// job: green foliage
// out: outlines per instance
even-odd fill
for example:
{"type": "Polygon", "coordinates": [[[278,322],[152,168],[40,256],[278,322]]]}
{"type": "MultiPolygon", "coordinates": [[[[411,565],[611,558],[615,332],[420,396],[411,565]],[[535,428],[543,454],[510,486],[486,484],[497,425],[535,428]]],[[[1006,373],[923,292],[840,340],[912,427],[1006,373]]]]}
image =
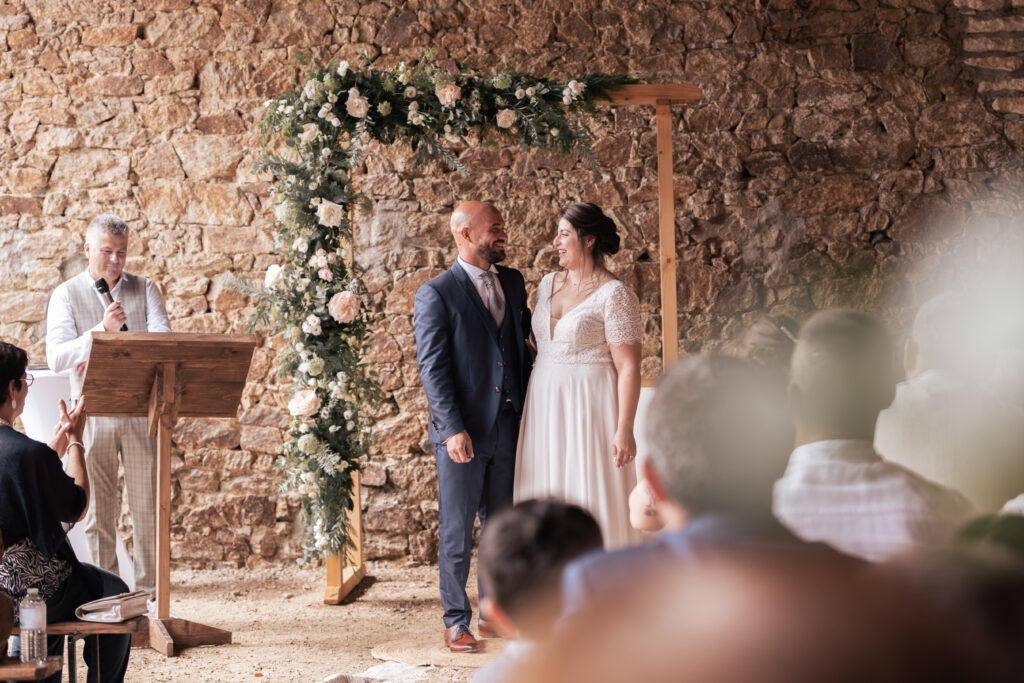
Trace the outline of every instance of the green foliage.
{"type": "Polygon", "coordinates": [[[264,154],[254,171],[273,175],[278,224],[274,250],[284,257],[281,266],[271,266],[263,285],[234,278],[224,280],[258,302],[249,327],[268,326],[275,332],[283,331],[287,346],[278,357],[280,377],[293,379],[290,432],[276,464],[286,473],[282,487],[302,492],[307,529],[307,556],[340,551],[348,545],[346,519],[352,508],[353,474],[371,444],[369,421],[383,395],[363,357],[370,331],[362,274],[348,250],[353,243],[349,208],[360,200],[348,176],[363,156],[381,144],[409,142],[420,164],[438,158],[460,173],[466,171],[445,146],[473,133],[482,141],[508,139],[527,149],[578,155],[593,164],[590,137],[581,122],[592,119],[595,100],[633,80],[623,75],[588,74],[565,84],[508,69],[486,76],[479,71],[448,72],[433,66],[429,52],[416,65],[376,69],[364,58],[363,69],[353,69],[346,62],[317,65],[305,54],[297,58],[308,70],[299,87],[269,100],[259,129],[265,146],[278,139],[292,150],[286,155],[264,154]]]}

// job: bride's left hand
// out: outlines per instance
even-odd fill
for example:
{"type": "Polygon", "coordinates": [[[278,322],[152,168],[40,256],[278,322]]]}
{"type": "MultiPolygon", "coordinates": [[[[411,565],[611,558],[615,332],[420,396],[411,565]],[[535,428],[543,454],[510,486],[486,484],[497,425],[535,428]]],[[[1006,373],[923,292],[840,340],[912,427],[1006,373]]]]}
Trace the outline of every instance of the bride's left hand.
{"type": "Polygon", "coordinates": [[[621,468],[633,461],[636,455],[636,443],[633,435],[631,431],[627,432],[620,430],[616,432],[613,442],[613,458],[617,467],[621,468]]]}

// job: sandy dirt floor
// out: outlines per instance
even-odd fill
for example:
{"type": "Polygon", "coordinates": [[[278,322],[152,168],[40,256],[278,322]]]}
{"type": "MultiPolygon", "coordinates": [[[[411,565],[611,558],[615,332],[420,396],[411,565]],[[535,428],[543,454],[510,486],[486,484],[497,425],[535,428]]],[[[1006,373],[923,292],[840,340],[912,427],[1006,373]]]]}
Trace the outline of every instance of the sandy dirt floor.
{"type": "MultiPolygon", "coordinates": [[[[233,644],[189,649],[170,659],[147,648],[133,648],[126,679],[132,682],[166,681],[203,682],[323,681],[339,674],[358,674],[385,662],[372,656],[370,650],[398,640],[418,647],[391,648],[396,652],[408,652],[407,660],[430,654],[434,663],[419,669],[425,681],[469,681],[476,667],[452,665],[452,661],[480,664],[502,648],[504,641],[486,641],[488,654],[450,655],[440,647],[443,630],[436,566],[411,566],[403,562],[375,562],[367,564],[367,576],[344,605],[323,605],[324,575],[322,569],[178,570],[172,572],[171,615],[233,631],[233,644]]],[[[475,571],[469,581],[475,585],[475,571]]]]}

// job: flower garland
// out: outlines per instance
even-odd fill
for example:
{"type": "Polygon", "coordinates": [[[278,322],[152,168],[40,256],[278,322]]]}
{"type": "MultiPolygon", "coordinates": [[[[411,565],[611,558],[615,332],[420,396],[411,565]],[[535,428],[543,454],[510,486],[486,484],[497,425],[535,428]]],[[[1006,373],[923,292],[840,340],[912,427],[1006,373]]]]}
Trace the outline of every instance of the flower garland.
{"type": "Polygon", "coordinates": [[[562,84],[507,69],[486,77],[477,72],[452,73],[434,66],[429,54],[415,65],[376,69],[368,63],[359,71],[343,61],[319,66],[300,56],[308,71],[301,87],[268,100],[261,128],[265,148],[270,140],[282,140],[293,152],[285,156],[265,154],[254,170],[273,174],[278,229],[274,250],[285,257],[283,265],[270,266],[262,285],[233,278],[232,284],[258,301],[249,328],[268,325],[283,333],[287,345],[279,356],[280,376],[295,380],[288,409],[291,416],[289,438],[283,445],[276,465],[287,474],[282,486],[302,493],[306,524],[306,557],[339,551],[348,545],[346,518],[352,507],[352,473],[369,449],[371,414],[383,395],[362,358],[370,323],[361,271],[350,252],[353,234],[348,208],[359,198],[348,176],[363,154],[375,150],[380,143],[409,142],[421,163],[438,157],[457,170],[465,171],[444,145],[475,133],[481,140],[492,134],[518,142],[524,148],[578,154],[593,164],[589,134],[581,124],[594,114],[594,100],[632,80],[622,75],[588,74],[562,84]]]}

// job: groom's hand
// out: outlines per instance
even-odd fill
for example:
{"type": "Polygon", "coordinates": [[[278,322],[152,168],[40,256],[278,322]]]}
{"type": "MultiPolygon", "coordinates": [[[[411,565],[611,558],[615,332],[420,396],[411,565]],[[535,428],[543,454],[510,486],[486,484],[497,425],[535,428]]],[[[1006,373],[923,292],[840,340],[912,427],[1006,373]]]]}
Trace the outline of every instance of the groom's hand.
{"type": "Polygon", "coordinates": [[[446,446],[449,456],[454,462],[462,464],[470,462],[474,457],[471,440],[467,431],[462,431],[450,437],[446,442],[446,446]]]}

